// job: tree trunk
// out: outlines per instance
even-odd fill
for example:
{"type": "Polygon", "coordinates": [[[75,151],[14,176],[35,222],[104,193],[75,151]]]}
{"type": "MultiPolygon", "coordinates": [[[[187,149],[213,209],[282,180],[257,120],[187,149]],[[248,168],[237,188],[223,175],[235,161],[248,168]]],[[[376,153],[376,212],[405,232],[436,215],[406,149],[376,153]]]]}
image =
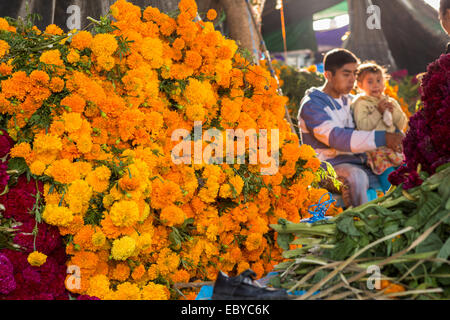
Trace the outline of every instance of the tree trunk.
{"type": "MultiPolygon", "coordinates": [[[[367,24],[370,17],[367,13],[367,9],[369,6],[369,1],[365,0],[348,0],[350,19],[350,36],[345,46],[349,50],[356,54],[361,60],[374,60],[378,63],[389,67],[390,71],[396,70],[397,66],[391,52],[387,41],[383,32],[383,28],[378,28],[375,26],[369,28],[367,24]]],[[[385,11],[381,10],[381,14],[383,15],[385,11]]],[[[382,23],[379,19],[378,23],[382,23]]],[[[375,23],[377,21],[371,21],[375,23]]]]}
{"type": "Polygon", "coordinates": [[[219,4],[224,8],[227,17],[226,23],[230,38],[231,38],[237,41],[240,47],[245,48],[250,51],[255,58],[259,57],[260,50],[258,37],[256,29],[252,21],[250,14],[254,14],[248,10],[245,0],[219,0],[219,4]]]}
{"type": "MultiPolygon", "coordinates": [[[[381,19],[383,30],[399,69],[407,69],[411,74],[415,74],[425,72],[428,64],[438,58],[444,52],[447,41],[447,35],[443,32],[433,30],[426,21],[424,13],[429,11],[423,8],[424,4],[422,0],[407,0],[397,1],[373,0],[374,4],[380,6],[382,12],[381,19]]],[[[435,23],[437,23],[437,13],[435,13],[435,23]]],[[[432,14],[428,13],[428,16],[432,14]]]]}

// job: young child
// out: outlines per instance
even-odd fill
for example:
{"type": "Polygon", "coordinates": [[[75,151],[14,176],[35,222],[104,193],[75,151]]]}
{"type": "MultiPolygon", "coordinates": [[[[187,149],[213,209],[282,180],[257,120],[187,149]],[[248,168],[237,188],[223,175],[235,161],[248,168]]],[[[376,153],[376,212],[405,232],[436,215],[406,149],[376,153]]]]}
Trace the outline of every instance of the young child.
{"type": "MultiPolygon", "coordinates": [[[[397,101],[385,95],[384,96],[385,83],[389,78],[385,69],[374,62],[365,62],[358,67],[357,76],[357,81],[358,87],[362,94],[358,95],[351,106],[353,113],[356,126],[358,130],[365,130],[369,131],[374,130],[391,132],[402,131],[407,127],[408,120],[397,101]]],[[[374,173],[379,176],[379,180],[383,190],[385,192],[389,189],[390,184],[387,178],[390,173],[403,162],[404,158],[402,154],[386,147],[380,147],[375,150],[367,152],[368,159],[368,163],[374,173]]]]}

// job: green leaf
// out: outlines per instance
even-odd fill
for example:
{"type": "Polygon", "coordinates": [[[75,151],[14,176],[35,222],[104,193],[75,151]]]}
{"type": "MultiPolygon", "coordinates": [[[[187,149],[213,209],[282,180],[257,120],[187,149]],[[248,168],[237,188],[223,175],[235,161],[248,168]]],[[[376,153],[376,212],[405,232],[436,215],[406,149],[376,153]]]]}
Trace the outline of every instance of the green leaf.
{"type": "Polygon", "coordinates": [[[356,228],[354,224],[354,220],[352,216],[346,216],[338,221],[337,224],[337,228],[342,232],[350,236],[360,236],[361,234],[356,228]]]}
{"type": "Polygon", "coordinates": [[[448,168],[450,168],[450,162],[445,164],[444,164],[440,166],[436,169],[436,173],[438,173],[448,168]]]}
{"type": "Polygon", "coordinates": [[[334,249],[329,252],[330,258],[334,260],[343,260],[349,257],[355,250],[358,244],[349,237],[346,237],[342,240],[337,242],[337,243],[334,249]]]}
{"type": "MultiPolygon", "coordinates": [[[[437,256],[437,258],[442,258],[440,259],[448,260],[448,259],[450,255],[450,238],[448,238],[444,245],[441,248],[437,256]]],[[[435,264],[437,265],[435,266],[440,267],[442,264],[442,262],[439,262],[435,264]]]]}
{"type": "Polygon", "coordinates": [[[279,277],[278,275],[273,277],[269,280],[268,284],[275,288],[281,288],[281,280],[280,275],[279,277]]]}
{"type": "Polygon", "coordinates": [[[8,170],[16,170],[18,171],[17,176],[19,176],[23,174],[24,172],[28,170],[28,167],[26,163],[24,158],[13,158],[8,161],[8,170]]]}
{"type": "Polygon", "coordinates": [[[182,239],[180,234],[177,229],[178,228],[173,228],[172,232],[169,235],[169,239],[171,242],[173,246],[177,247],[181,245],[182,239]]]}
{"type": "Polygon", "coordinates": [[[416,253],[421,253],[433,251],[441,249],[443,245],[442,241],[436,233],[432,233],[416,247],[416,253]]]}
{"type": "Polygon", "coordinates": [[[439,186],[438,189],[439,194],[440,194],[443,199],[449,199],[450,197],[450,176],[449,176],[445,178],[439,186]]]}
{"type": "Polygon", "coordinates": [[[292,234],[281,234],[279,233],[277,238],[277,242],[278,246],[284,250],[289,250],[289,246],[292,241],[294,240],[295,236],[292,234]]]}

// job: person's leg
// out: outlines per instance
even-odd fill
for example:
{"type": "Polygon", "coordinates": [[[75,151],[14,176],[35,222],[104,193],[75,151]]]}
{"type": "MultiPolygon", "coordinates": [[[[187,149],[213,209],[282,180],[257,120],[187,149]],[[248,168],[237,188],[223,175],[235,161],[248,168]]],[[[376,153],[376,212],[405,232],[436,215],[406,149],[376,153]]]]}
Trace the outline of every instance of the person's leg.
{"type": "Polygon", "coordinates": [[[338,176],[339,177],[345,179],[348,184],[351,194],[352,205],[355,207],[368,202],[367,193],[369,186],[369,178],[366,172],[362,167],[357,165],[344,163],[334,166],[334,168],[338,176]]]}

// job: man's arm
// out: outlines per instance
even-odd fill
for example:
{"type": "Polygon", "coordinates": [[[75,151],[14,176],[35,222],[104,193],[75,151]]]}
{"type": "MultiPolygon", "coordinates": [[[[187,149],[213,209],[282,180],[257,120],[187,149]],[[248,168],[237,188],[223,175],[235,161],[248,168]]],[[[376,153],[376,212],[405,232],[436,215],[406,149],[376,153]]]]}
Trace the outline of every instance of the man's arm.
{"type": "Polygon", "coordinates": [[[362,153],[368,151],[376,149],[378,147],[386,145],[386,131],[362,131],[349,128],[345,128],[331,118],[324,108],[309,101],[302,107],[301,116],[307,128],[314,136],[318,140],[328,146],[337,150],[344,152],[362,153]]]}

